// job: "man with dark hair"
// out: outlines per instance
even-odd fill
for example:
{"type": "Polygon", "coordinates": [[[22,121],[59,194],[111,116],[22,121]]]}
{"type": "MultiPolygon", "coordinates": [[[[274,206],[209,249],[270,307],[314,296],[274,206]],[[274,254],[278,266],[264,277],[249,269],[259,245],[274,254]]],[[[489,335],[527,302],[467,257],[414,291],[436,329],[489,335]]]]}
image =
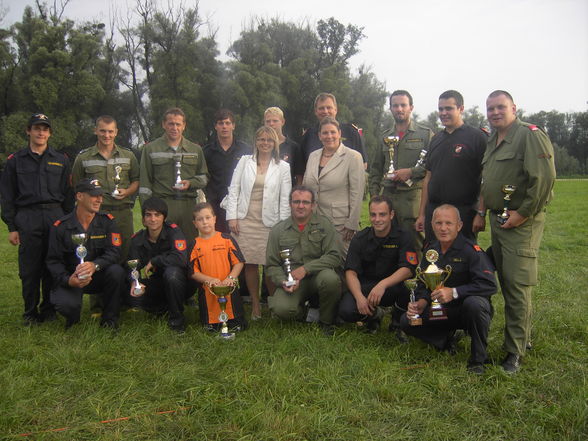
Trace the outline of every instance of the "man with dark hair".
{"type": "Polygon", "coordinates": [[[435,208],[443,204],[452,204],[459,210],[464,227],[460,232],[472,241],[476,241],[477,233],[485,228],[485,213],[479,210],[478,200],[480,192],[482,165],[487,139],[487,132],[481,128],[475,128],[463,122],[464,101],[461,93],[449,89],[439,96],[439,117],[445,128],[434,136],[430,143],[425,165],[426,170],[420,204],[419,215],[415,225],[416,231],[425,231],[425,241],[430,242],[435,239],[431,224],[432,214],[435,208]]]}
{"type": "Polygon", "coordinates": [[[215,122],[214,126],[216,133],[214,140],[208,144],[204,146],[204,153],[208,167],[209,177],[208,184],[204,190],[206,195],[207,200],[213,207],[216,214],[216,223],[215,230],[223,232],[229,232],[226,219],[226,210],[220,207],[220,203],[227,194],[235,168],[239,160],[243,155],[252,154],[252,147],[245,142],[235,139],[234,134],[235,126],[235,118],[232,112],[227,109],[220,109],[215,114],[215,122]]]}
{"type": "Polygon", "coordinates": [[[55,311],[50,301],[51,277],[46,268],[45,262],[51,225],[58,219],[73,208],[73,196],[70,184],[70,164],[68,158],[48,145],[48,141],[52,133],[50,120],[45,114],[37,113],[31,116],[27,125],[26,133],[29,138],[28,146],[10,155],[7,160],[1,179],[1,215],[8,228],[8,239],[11,244],[19,247],[18,253],[19,275],[21,279],[24,304],[24,326],[55,319],[55,311]]]}
{"type": "Polygon", "coordinates": [[[204,188],[208,182],[206,161],[201,147],[183,137],[183,133],[186,127],[185,113],[179,108],[171,108],[166,111],[163,116],[162,126],[165,132],[163,136],[148,144],[143,147],[141,166],[139,195],[142,202],[152,196],[163,199],[167,204],[169,211],[168,220],[179,225],[186,238],[191,241],[197,235],[196,230],[192,222],[192,209],[197,200],[198,190],[204,188]]]}
{"type": "MultiPolygon", "coordinates": [[[[319,138],[319,124],[321,120],[327,116],[336,119],[338,110],[336,98],[332,93],[321,93],[315,98],[314,107],[314,112],[317,119],[317,125],[307,129],[304,134],[300,144],[300,153],[295,159],[293,166],[296,182],[300,184],[304,175],[309,155],[314,151],[322,148],[322,143],[319,138]]],[[[361,153],[365,167],[367,168],[368,157],[364,145],[362,136],[355,125],[348,123],[344,123],[340,125],[341,133],[341,141],[344,145],[361,153]]]]}
{"type": "MultiPolygon", "coordinates": [[[[493,311],[490,298],[497,290],[493,267],[485,252],[472,241],[460,234],[463,224],[458,210],[452,205],[444,204],[434,210],[432,222],[436,240],[429,245],[428,250],[438,254],[439,258],[435,264],[440,268],[444,268],[449,264],[453,270],[444,285],[431,292],[420,281],[416,293],[416,302],[409,303],[407,313],[401,318],[401,326],[407,334],[415,336],[441,350],[455,351],[455,329],[465,329],[471,338],[471,353],[467,368],[471,373],[482,374],[485,370],[484,364],[487,360],[487,338],[493,311]],[[429,320],[429,310],[432,300],[436,300],[446,309],[447,320],[429,320]],[[422,318],[423,324],[419,326],[411,326],[408,320],[417,314],[422,318]]],[[[424,259],[421,263],[421,268],[424,272],[430,263],[424,259]]]]}
{"type": "Polygon", "coordinates": [[[344,268],[348,290],[343,294],[339,309],[339,316],[346,322],[366,322],[368,332],[375,333],[379,327],[383,313],[380,306],[397,306],[393,315],[393,323],[399,323],[401,308],[405,310],[410,294],[402,282],[412,276],[418,262],[411,235],[397,227],[392,221],[395,215],[390,199],[385,196],[378,195],[372,197],[369,203],[369,215],[371,226],[357,233],[351,241],[344,268]]]}
{"type": "Polygon", "coordinates": [[[268,276],[277,287],[273,296],[268,299],[270,308],[275,315],[284,320],[296,319],[301,320],[307,315],[303,304],[314,294],[318,294],[319,302],[319,324],[325,333],[330,335],[334,332],[333,327],[337,313],[337,306],[341,295],[340,290],[341,283],[338,272],[341,268],[342,260],[342,246],[339,235],[329,220],[323,216],[313,213],[316,203],[315,196],[312,190],[303,186],[294,186],[290,195],[291,217],[276,224],[270,232],[266,254],[266,267],[268,276]],[[285,273],[281,254],[282,250],[289,250],[289,260],[291,264],[293,282],[289,283],[285,273]]]}
{"type": "Polygon", "coordinates": [[[505,328],[504,345],[507,355],[501,366],[506,372],[513,373],[519,370],[520,362],[531,342],[531,311],[532,287],[537,284],[538,267],[537,258],[544,227],[546,206],[553,196],[552,191],[555,179],[554,150],[548,136],[536,126],[520,121],[516,114],[516,106],[509,92],[498,90],[490,94],[486,102],[488,119],[494,131],[488,142],[488,147],[484,159],[481,210],[489,209],[492,241],[492,250],[505,303],[505,328]],[[507,184],[515,190],[510,197],[507,219],[497,217],[505,207],[504,188],[507,184]]]}
{"type": "Polygon", "coordinates": [[[132,210],[134,203],[134,196],[139,187],[139,164],[134,153],[128,149],[118,146],[115,141],[118,132],[117,123],[113,116],[103,115],[97,118],[94,132],[97,138],[96,144],[81,151],[75,159],[72,171],[72,181],[74,186],[84,178],[98,179],[103,187],[104,192],[101,210],[111,214],[115,217],[117,224],[122,236],[121,257],[121,262],[126,260],[130,244],[130,239],[134,230],[133,225],[132,210]]]}
{"type": "Polygon", "coordinates": [[[176,225],[166,222],[168,210],[167,204],[162,199],[153,197],[146,200],[142,205],[142,222],[145,228],[134,235],[132,239],[129,255],[129,260],[138,259],[137,271],[144,271],[145,277],[140,279],[141,290],[135,293],[135,285],[131,284],[130,297],[142,297],[140,301],[141,305],[146,311],[159,315],[167,313],[168,317],[168,327],[182,334],[185,330],[185,319],[183,313],[183,307],[188,287],[187,271],[188,255],[186,240],[182,232],[176,225]]]}
{"type": "Polygon", "coordinates": [[[112,215],[99,212],[103,197],[103,190],[98,180],[85,178],[78,182],[75,189],[77,205],[74,211],[54,223],[51,233],[47,258],[47,266],[52,275],[54,284],[51,294],[51,300],[56,310],[66,318],[66,329],[80,321],[83,292],[100,294],[103,310],[100,326],[117,329],[120,305],[120,294],[125,285],[125,272],[119,264],[122,239],[112,215]],[[84,235],[82,243],[74,241],[74,236],[84,235]]]}
{"type": "Polygon", "coordinates": [[[404,231],[411,233],[418,254],[420,254],[423,243],[423,234],[416,231],[414,225],[418,216],[422,185],[422,181],[425,175],[424,158],[433,134],[429,128],[413,121],[411,117],[414,106],[412,96],[406,90],[395,90],[390,97],[390,109],[394,121],[393,126],[382,133],[382,141],[380,147],[375,153],[370,165],[369,183],[370,193],[373,197],[381,192],[391,199],[396,220],[404,231]],[[393,151],[384,141],[391,138],[397,144],[393,151]],[[391,157],[393,157],[394,171],[392,176],[388,175],[390,167],[391,157]]]}

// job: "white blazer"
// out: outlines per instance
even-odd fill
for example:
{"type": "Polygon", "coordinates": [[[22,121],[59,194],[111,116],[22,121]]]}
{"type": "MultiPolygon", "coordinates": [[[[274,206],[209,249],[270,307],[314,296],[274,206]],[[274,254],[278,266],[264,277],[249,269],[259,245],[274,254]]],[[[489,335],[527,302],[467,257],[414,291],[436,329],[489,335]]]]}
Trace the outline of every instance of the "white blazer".
{"type": "MultiPolygon", "coordinates": [[[[272,157],[265,177],[262,207],[262,221],[265,226],[272,227],[280,221],[290,216],[289,198],[291,189],[291,177],[289,164],[284,161],[280,160],[278,165],[272,157]]],[[[243,155],[234,170],[225,205],[227,220],[242,219],[246,217],[249,207],[250,199],[257,172],[257,164],[252,155],[243,155]]]]}

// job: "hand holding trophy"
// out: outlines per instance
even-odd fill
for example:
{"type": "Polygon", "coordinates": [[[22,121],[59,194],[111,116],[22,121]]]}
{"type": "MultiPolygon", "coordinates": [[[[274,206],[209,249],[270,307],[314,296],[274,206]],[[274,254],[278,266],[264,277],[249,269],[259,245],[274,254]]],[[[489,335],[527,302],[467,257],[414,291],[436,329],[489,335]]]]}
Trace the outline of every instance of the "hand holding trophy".
{"type": "MultiPolygon", "coordinates": [[[[72,240],[77,246],[75,250],[75,255],[79,258],[80,264],[84,264],[84,260],[88,253],[87,249],[85,245],[87,238],[86,233],[78,233],[71,236],[72,240]]],[[[80,279],[85,279],[89,276],[83,274],[77,277],[80,279]]]]}
{"type": "Polygon", "coordinates": [[[139,297],[144,294],[144,290],[139,281],[140,276],[139,272],[137,268],[139,264],[139,259],[127,260],[127,263],[131,271],[131,276],[133,281],[133,285],[132,296],[135,297],[139,297]]]}
{"type": "Polygon", "coordinates": [[[112,191],[112,195],[115,199],[116,198],[120,196],[119,185],[121,181],[121,177],[120,174],[122,170],[122,167],[117,165],[114,169],[115,171],[115,175],[113,179],[115,186],[113,193],[112,191]]]}
{"type": "MultiPolygon", "coordinates": [[[[415,291],[417,287],[418,278],[405,279],[404,284],[410,292],[410,296],[409,298],[411,303],[415,303],[415,291]]],[[[411,326],[418,326],[422,325],[422,319],[418,313],[408,319],[411,326]]]]}
{"type": "Polygon", "coordinates": [[[225,285],[220,285],[208,285],[212,293],[217,297],[221,311],[219,315],[219,319],[221,323],[221,329],[218,337],[227,340],[235,338],[235,332],[229,332],[227,322],[229,317],[226,311],[226,307],[228,300],[228,298],[236,288],[236,285],[229,286],[225,285]]]}
{"type": "Polygon", "coordinates": [[[182,154],[178,153],[174,155],[175,168],[176,178],[173,188],[177,190],[183,190],[184,186],[182,182],[181,173],[181,164],[182,154]]]}
{"type": "Polygon", "coordinates": [[[514,185],[507,184],[502,186],[502,191],[505,195],[504,198],[504,207],[503,212],[497,215],[498,221],[502,226],[506,223],[510,216],[508,212],[509,204],[510,204],[511,196],[515,191],[517,187],[514,185]]]}

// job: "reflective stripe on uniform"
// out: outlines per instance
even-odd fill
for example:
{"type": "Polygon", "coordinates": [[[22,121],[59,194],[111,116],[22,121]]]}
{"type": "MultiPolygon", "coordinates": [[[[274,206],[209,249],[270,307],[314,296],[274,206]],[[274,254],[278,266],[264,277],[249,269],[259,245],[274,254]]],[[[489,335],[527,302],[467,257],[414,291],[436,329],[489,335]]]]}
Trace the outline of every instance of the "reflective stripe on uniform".
{"type": "Polygon", "coordinates": [[[128,158],[120,157],[122,158],[111,158],[107,160],[93,159],[87,160],[83,160],[82,163],[83,167],[88,167],[95,166],[106,167],[107,164],[111,165],[122,164],[130,164],[132,159],[128,158]]]}
{"type": "Polygon", "coordinates": [[[150,152],[149,155],[151,159],[163,158],[168,159],[174,159],[178,156],[185,157],[196,157],[200,156],[196,153],[190,152],[150,152]]]}

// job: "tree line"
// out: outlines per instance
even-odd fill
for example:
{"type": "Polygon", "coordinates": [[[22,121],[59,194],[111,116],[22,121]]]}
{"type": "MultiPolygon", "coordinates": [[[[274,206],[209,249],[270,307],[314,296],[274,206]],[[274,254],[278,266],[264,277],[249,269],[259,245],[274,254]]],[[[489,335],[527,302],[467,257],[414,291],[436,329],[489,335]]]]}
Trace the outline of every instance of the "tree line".
{"type": "MultiPolygon", "coordinates": [[[[161,7],[153,0],[137,0],[124,16],[113,16],[108,24],[93,22],[76,23],[64,16],[68,0],[50,5],[37,0],[36,4],[25,8],[21,21],[9,27],[0,27],[0,156],[27,145],[24,128],[31,113],[39,111],[51,116],[53,127],[52,144],[73,154],[94,143],[93,129],[95,117],[107,113],[117,119],[119,127],[118,144],[134,148],[162,134],[160,119],[166,108],[180,106],[187,114],[186,138],[205,144],[213,132],[214,112],[222,106],[231,109],[237,117],[237,137],[250,142],[266,107],[278,106],[286,111],[286,134],[299,141],[304,129],[314,124],[313,101],[318,92],[333,92],[338,100],[338,118],[342,121],[351,121],[362,128],[368,152],[379,145],[379,132],[390,123],[386,87],[367,66],[362,66],[352,73],[348,61],[359,52],[359,44],[365,36],[363,28],[341,23],[332,17],[313,24],[261,18],[252,19],[228,49],[229,61],[221,61],[214,31],[210,30],[196,3],[194,7],[170,3],[161,7]]],[[[556,146],[556,165],[560,174],[578,174],[587,172],[588,138],[588,112],[564,114],[554,111],[521,116],[545,129],[556,146]]],[[[465,111],[465,120],[475,126],[487,126],[485,118],[476,106],[465,111]]],[[[420,121],[439,131],[436,111],[420,121]]]]}

